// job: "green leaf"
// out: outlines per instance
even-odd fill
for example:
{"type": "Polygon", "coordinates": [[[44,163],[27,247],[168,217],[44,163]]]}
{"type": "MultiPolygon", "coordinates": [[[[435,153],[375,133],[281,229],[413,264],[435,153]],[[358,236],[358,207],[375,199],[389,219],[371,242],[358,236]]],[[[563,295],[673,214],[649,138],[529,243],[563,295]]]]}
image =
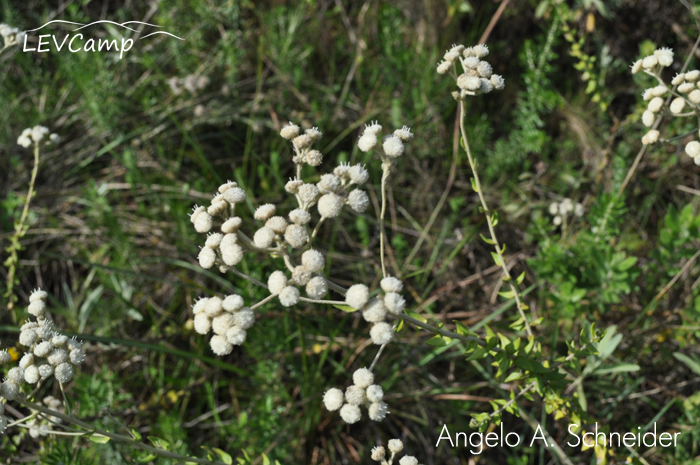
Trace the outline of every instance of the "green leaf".
{"type": "Polygon", "coordinates": [[[332,305],[335,307],[343,311],[348,313],[352,313],[358,311],[358,310],[354,308],[347,305],[332,305]]]}
{"type": "Polygon", "coordinates": [[[476,182],[474,178],[471,178],[471,183],[472,187],[475,192],[479,192],[478,185],[477,187],[476,182]]]}
{"type": "Polygon", "coordinates": [[[518,277],[516,280],[517,284],[520,285],[523,281],[525,276],[525,272],[522,272],[518,277]]]}
{"type": "Polygon", "coordinates": [[[427,323],[427,319],[419,314],[414,312],[411,312],[407,310],[405,310],[404,313],[409,316],[423,323],[427,323]]]}
{"type": "Polygon", "coordinates": [[[611,367],[604,368],[600,368],[596,369],[593,373],[599,375],[611,373],[626,372],[632,372],[640,370],[640,366],[636,364],[622,363],[611,367]]]}
{"type": "Polygon", "coordinates": [[[156,459],[158,457],[154,454],[150,453],[146,455],[138,458],[135,460],[140,463],[145,463],[150,462],[156,459]]]}
{"type": "Polygon", "coordinates": [[[491,239],[487,238],[482,234],[480,234],[482,240],[488,244],[492,245],[496,243],[491,239]]]}
{"type": "Polygon", "coordinates": [[[140,433],[136,430],[132,428],[131,430],[131,434],[134,439],[138,441],[141,441],[142,437],[140,433]]]}
{"type": "MultiPolygon", "coordinates": [[[[229,454],[222,450],[217,448],[212,448],[212,449],[221,460],[228,465],[231,465],[233,462],[232,458],[229,454]]],[[[269,465],[269,460],[267,462],[269,465]]]]}
{"type": "Polygon", "coordinates": [[[170,450],[170,446],[169,442],[161,438],[153,436],[149,436],[148,439],[153,445],[154,447],[165,450],[170,450]]]}
{"type": "Polygon", "coordinates": [[[111,438],[104,436],[98,436],[92,435],[88,437],[91,442],[92,442],[100,444],[105,444],[109,442],[111,438]]]}
{"type": "Polygon", "coordinates": [[[270,461],[268,457],[263,452],[262,457],[262,461],[263,465],[270,465],[270,461]]]}
{"type": "Polygon", "coordinates": [[[679,352],[674,352],[673,355],[676,359],[682,362],[688,366],[694,373],[700,375],[700,364],[697,360],[679,352]]]}
{"type": "Polygon", "coordinates": [[[437,335],[426,341],[426,344],[437,347],[443,347],[449,344],[452,341],[448,339],[450,338],[445,338],[439,335],[437,335]]]}
{"type": "Polygon", "coordinates": [[[498,254],[494,252],[491,252],[492,257],[496,265],[500,266],[504,266],[503,265],[502,257],[498,254]]]}

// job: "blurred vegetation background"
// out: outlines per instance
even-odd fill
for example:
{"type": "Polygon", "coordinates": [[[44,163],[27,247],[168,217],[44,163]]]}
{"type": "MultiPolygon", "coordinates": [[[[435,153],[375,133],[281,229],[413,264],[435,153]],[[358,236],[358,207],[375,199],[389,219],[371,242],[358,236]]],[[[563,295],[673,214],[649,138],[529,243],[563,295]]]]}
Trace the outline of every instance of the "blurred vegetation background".
{"type": "MultiPolygon", "coordinates": [[[[462,322],[478,331],[484,321],[506,333],[517,312],[502,308],[500,274],[480,236],[486,228],[457,139],[452,81],[434,72],[443,52],[454,43],[476,44],[487,30],[491,64],[506,80],[506,90],[469,100],[468,130],[490,203],[500,211],[499,236],[508,246],[506,260],[517,275],[526,271],[527,300],[535,316],[545,318],[537,331],[553,355],[592,321],[612,334],[612,353],[590,359],[591,370],[569,393],[612,432],[658,424],[659,431],[683,431],[678,448],[610,451],[609,460],[638,463],[693,463],[700,454],[700,355],[698,233],[699,171],[682,148],[693,136],[647,151],[622,197],[616,196],[641,146],[642,86],[651,82],[629,73],[629,64],[661,46],[675,49],[677,73],[698,38],[697,6],[688,1],[628,0],[524,0],[500,1],[452,0],[259,2],[175,0],[165,2],[0,0],[0,21],[27,30],[54,19],[85,23],[97,20],[152,22],[185,40],[159,35],[140,41],[121,59],[114,53],[22,53],[18,47],[0,54],[0,239],[6,248],[24,203],[33,160],[15,141],[23,129],[42,123],[64,139],[43,154],[18,267],[17,316],[24,320],[28,294],[37,286],[49,291],[57,326],[90,342],[86,361],[69,391],[81,417],[116,431],[123,425],[166,440],[180,453],[201,454],[201,446],[220,447],[245,462],[264,464],[263,454],[283,464],[368,464],[371,447],[397,437],[424,464],[511,463],[562,463],[562,458],[541,446],[491,449],[473,458],[466,448],[434,447],[443,423],[453,431],[469,431],[470,413],[491,410],[487,401],[503,397],[494,386],[492,366],[467,362],[456,347],[436,348],[424,344],[429,334],[410,329],[386,349],[375,370],[392,412],[386,421],[348,426],[320,406],[328,387],[345,387],[353,370],[370,364],[375,354],[360,316],[317,306],[263,306],[244,346],[218,361],[191,325],[191,305],[198,296],[237,292],[253,303],[263,294],[245,282],[202,270],[195,261],[202,240],[187,217],[192,205],[206,202],[222,181],[235,180],[249,192],[248,214],[265,202],[292,204],[282,186],[294,174],[290,147],[277,133],[286,120],[322,130],[323,173],[344,161],[367,163],[371,174],[369,192],[375,208],[362,215],[348,214],[321,229],[329,274],[341,284],[379,282],[377,211],[380,161],[357,150],[355,142],[365,123],[377,119],[386,129],[410,125],[416,136],[392,176],[389,198],[389,270],[406,281],[409,305],[434,323],[462,322]],[[555,226],[547,208],[568,197],[585,206],[585,216],[555,226]],[[189,90],[168,83],[190,76],[203,86],[189,90]]],[[[132,464],[144,454],[112,442],[102,446],[79,439],[33,439],[18,428],[0,437],[0,463],[132,464]]],[[[573,463],[596,463],[592,452],[567,447],[566,420],[555,421],[537,402],[522,401],[522,409],[549,431],[573,463]]],[[[4,300],[0,320],[2,347],[19,347],[4,300]]],[[[243,267],[248,274],[265,277],[275,268],[270,262],[248,262],[243,267]]],[[[532,437],[529,423],[506,415],[505,428],[532,437]]],[[[682,135],[693,129],[673,122],[663,130],[682,135]]],[[[91,30],[97,37],[123,33],[108,26],[91,30]]],[[[57,385],[42,388],[59,398],[57,385]]],[[[518,383],[501,383],[506,392],[518,383]]],[[[0,273],[5,291],[7,268],[0,273]]]]}

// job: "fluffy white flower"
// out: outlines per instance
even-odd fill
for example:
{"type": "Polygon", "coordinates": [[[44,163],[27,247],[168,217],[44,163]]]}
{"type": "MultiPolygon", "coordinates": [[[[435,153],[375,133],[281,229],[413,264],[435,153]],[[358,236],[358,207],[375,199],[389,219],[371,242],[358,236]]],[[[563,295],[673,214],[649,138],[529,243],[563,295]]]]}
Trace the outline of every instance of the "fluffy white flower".
{"type": "Polygon", "coordinates": [[[369,178],[369,174],[367,170],[362,164],[357,164],[349,168],[348,174],[350,178],[351,182],[359,185],[363,184],[367,182],[369,178]]]}
{"type": "Polygon", "coordinates": [[[642,69],[642,59],[638,60],[631,65],[631,70],[632,74],[636,74],[640,72],[642,69]]]}
{"type": "Polygon", "coordinates": [[[226,234],[232,234],[236,232],[240,228],[242,221],[240,217],[232,217],[227,220],[223,223],[221,227],[221,231],[226,234]]]}
{"type": "Polygon", "coordinates": [[[298,188],[298,194],[301,201],[305,204],[309,205],[316,201],[319,194],[318,188],[312,184],[304,184],[298,188]]]}
{"type": "Polygon", "coordinates": [[[235,319],[233,314],[227,312],[220,315],[212,319],[212,329],[215,334],[222,335],[226,333],[235,323],[235,319]]]}
{"type": "Polygon", "coordinates": [[[213,249],[218,248],[223,238],[223,234],[217,233],[213,233],[208,236],[205,242],[205,247],[211,248],[213,249]]]}
{"type": "Polygon", "coordinates": [[[305,225],[310,221],[311,217],[310,213],[308,211],[301,209],[295,209],[289,213],[289,218],[292,223],[300,225],[305,225]]]}
{"type": "Polygon", "coordinates": [[[685,106],[685,100],[681,97],[677,97],[671,102],[670,107],[670,111],[674,114],[678,114],[682,112],[685,106]]]}
{"type": "Polygon", "coordinates": [[[324,195],[319,199],[318,204],[318,211],[322,217],[330,218],[334,218],[340,215],[341,210],[343,205],[342,198],[337,195],[333,193],[329,193],[324,195]]]}
{"type": "Polygon", "coordinates": [[[317,272],[323,269],[325,262],[324,257],[322,253],[314,249],[311,249],[306,251],[302,254],[301,259],[302,263],[306,269],[312,272],[317,272]]]}
{"type": "Polygon", "coordinates": [[[294,138],[292,142],[297,149],[302,150],[306,149],[306,148],[310,147],[313,142],[313,139],[307,134],[303,134],[294,138]]]}
{"type": "Polygon", "coordinates": [[[62,363],[56,367],[54,371],[55,378],[62,384],[68,383],[73,377],[74,372],[71,364],[67,363],[62,363]]]}
{"type": "Polygon", "coordinates": [[[655,116],[653,112],[649,110],[646,110],[642,115],[642,121],[645,126],[650,127],[652,126],[655,120],[655,116]]]}
{"type": "Polygon", "coordinates": [[[480,77],[488,79],[491,77],[492,73],[492,69],[491,65],[487,62],[485,61],[481,61],[477,67],[476,70],[478,73],[480,77]]]}
{"type": "Polygon", "coordinates": [[[298,191],[299,187],[300,187],[304,184],[303,181],[302,181],[295,178],[294,179],[290,179],[285,185],[285,190],[290,193],[295,195],[298,191]]]}
{"type": "Polygon", "coordinates": [[[222,240],[220,247],[222,258],[225,264],[229,266],[235,266],[243,259],[243,248],[237,244],[237,236],[234,234],[226,234],[222,240]]]}
{"type": "Polygon", "coordinates": [[[235,326],[239,327],[243,329],[248,329],[252,327],[255,323],[255,316],[253,311],[248,308],[245,308],[241,310],[234,313],[233,314],[235,326]]]}
{"type": "Polygon", "coordinates": [[[347,305],[358,310],[362,309],[366,305],[369,300],[369,290],[367,286],[363,284],[355,284],[348,289],[346,293],[346,297],[345,301],[347,305]]]}
{"type": "Polygon", "coordinates": [[[493,86],[496,90],[502,90],[505,86],[505,82],[503,77],[499,75],[493,74],[490,79],[490,81],[493,86]]]}
{"type": "Polygon", "coordinates": [[[699,80],[700,78],[700,71],[696,70],[691,70],[693,71],[686,72],[685,75],[685,80],[689,82],[693,83],[699,80]]]}
{"type": "Polygon", "coordinates": [[[366,390],[366,394],[368,401],[372,403],[379,402],[383,401],[383,390],[381,386],[377,385],[369,385],[366,390]]]}
{"type": "Polygon", "coordinates": [[[219,296],[215,296],[208,299],[205,308],[205,313],[208,317],[212,318],[218,316],[223,310],[223,301],[219,296]]]}
{"type": "Polygon", "coordinates": [[[671,84],[675,86],[682,84],[685,80],[685,74],[683,73],[679,73],[681,74],[678,74],[672,79],[671,84]]]}
{"type": "Polygon", "coordinates": [[[366,322],[377,323],[385,320],[386,316],[386,309],[384,304],[382,300],[376,298],[372,298],[363,309],[362,315],[366,322]]]}
{"type": "Polygon", "coordinates": [[[213,219],[211,215],[206,211],[200,211],[194,218],[194,226],[196,231],[200,233],[206,233],[210,231],[213,225],[213,219]]]}
{"type": "Polygon", "coordinates": [[[226,337],[219,335],[214,335],[210,341],[210,346],[212,350],[216,355],[221,356],[227,355],[231,353],[233,349],[233,345],[228,341],[226,337]]]}
{"type": "Polygon", "coordinates": [[[666,67],[670,66],[673,62],[673,53],[672,49],[668,48],[660,48],[655,51],[653,55],[657,57],[659,65],[666,67]]]}
{"type": "Polygon", "coordinates": [[[47,292],[40,289],[37,289],[32,292],[29,297],[29,302],[32,303],[38,300],[46,301],[48,294],[47,292]]]}
{"type": "Polygon", "coordinates": [[[295,305],[299,300],[300,295],[299,290],[295,287],[291,286],[287,286],[280,292],[279,297],[280,302],[283,306],[288,307],[295,305]]]}
{"type": "Polygon", "coordinates": [[[346,389],[345,394],[345,399],[348,404],[357,405],[363,405],[366,400],[365,391],[363,387],[352,385],[346,389]]]}
{"type": "Polygon", "coordinates": [[[481,62],[477,57],[473,56],[468,56],[470,57],[466,57],[463,61],[463,64],[466,69],[476,70],[481,62]]]}
{"type": "Polygon", "coordinates": [[[208,247],[203,247],[198,255],[198,260],[201,267],[205,269],[210,269],[214,264],[216,260],[216,254],[214,250],[208,247]]]}
{"type": "Polygon", "coordinates": [[[648,145],[656,143],[658,141],[660,134],[658,130],[650,130],[648,133],[643,136],[642,141],[643,145],[648,145]]]}
{"type": "Polygon", "coordinates": [[[287,285],[287,279],[284,273],[278,270],[273,272],[268,279],[268,287],[272,295],[276,295],[280,294],[287,285]]]}
{"type": "Polygon", "coordinates": [[[268,219],[265,224],[265,227],[272,229],[276,234],[283,234],[285,231],[288,224],[284,218],[280,216],[275,216],[268,219]]]}
{"type": "Polygon", "coordinates": [[[381,132],[382,128],[382,126],[375,121],[376,122],[371,122],[370,125],[366,125],[365,133],[371,133],[377,135],[381,132]]]}
{"type": "Polygon", "coordinates": [[[321,164],[323,160],[323,156],[321,152],[317,150],[310,150],[306,155],[305,160],[307,164],[313,167],[317,167],[321,164]]]}
{"type": "Polygon", "coordinates": [[[323,398],[323,402],[325,406],[329,411],[333,411],[337,410],[341,408],[344,402],[344,397],[343,392],[339,389],[335,388],[331,388],[325,393],[323,398]]]}
{"type": "Polygon", "coordinates": [[[306,292],[309,298],[317,300],[321,299],[327,294],[328,290],[328,286],[326,280],[322,277],[313,277],[306,286],[306,292]]]}
{"type": "Polygon", "coordinates": [[[232,187],[223,192],[224,199],[231,204],[236,204],[241,203],[245,201],[246,195],[245,191],[239,187],[232,187]]]}
{"type": "Polygon", "coordinates": [[[696,141],[692,141],[685,145],[685,151],[690,157],[695,158],[700,157],[700,142],[696,141]]]}
{"type": "Polygon", "coordinates": [[[234,326],[226,332],[225,337],[228,342],[233,345],[242,345],[245,341],[247,337],[247,331],[241,327],[237,326],[234,326]]]}
{"type": "Polygon", "coordinates": [[[345,422],[349,424],[353,424],[357,422],[361,419],[361,414],[360,407],[356,405],[348,404],[344,404],[340,410],[341,417],[345,422]]]}
{"type": "Polygon", "coordinates": [[[234,294],[233,295],[229,295],[222,301],[222,306],[224,310],[230,312],[234,312],[243,308],[244,304],[244,299],[240,295],[234,294]]]}
{"type": "Polygon", "coordinates": [[[457,82],[458,87],[464,90],[471,91],[476,91],[480,88],[481,84],[480,78],[476,76],[467,75],[463,74],[458,77],[457,82]]]}
{"type": "Polygon", "coordinates": [[[398,315],[404,311],[405,305],[405,301],[403,297],[399,294],[394,292],[389,292],[384,297],[384,303],[388,312],[394,315],[398,315]]]}
{"type": "Polygon", "coordinates": [[[202,334],[206,334],[210,331],[211,327],[211,320],[205,313],[201,313],[194,316],[194,328],[197,333],[202,334]]]}
{"type": "Polygon", "coordinates": [[[354,189],[349,195],[347,201],[348,205],[355,211],[359,213],[365,212],[369,205],[369,198],[365,191],[360,189],[354,189]]]}
{"type": "Polygon", "coordinates": [[[371,459],[375,461],[382,461],[385,457],[386,452],[385,451],[384,447],[380,446],[377,446],[372,449],[371,455],[371,459]]]}
{"type": "Polygon", "coordinates": [[[684,93],[682,94],[688,93],[694,90],[695,88],[695,84],[690,82],[687,82],[680,85],[679,85],[677,89],[679,93],[684,93]]]}
{"type": "Polygon", "coordinates": [[[308,270],[305,266],[301,265],[295,267],[292,274],[292,278],[297,285],[305,286],[309,282],[312,277],[312,272],[308,270]]]}
{"type": "Polygon", "coordinates": [[[372,385],[374,381],[374,375],[369,369],[365,368],[360,368],[354,372],[353,377],[353,381],[355,385],[360,387],[364,389],[372,385]]]}
{"type": "Polygon", "coordinates": [[[305,134],[311,137],[312,141],[316,142],[322,138],[322,133],[315,127],[308,129],[305,130],[305,134]]]}
{"type": "Polygon", "coordinates": [[[32,366],[27,367],[24,372],[24,377],[27,383],[32,384],[34,384],[38,382],[40,378],[39,370],[38,369],[35,365],[30,365],[32,366]]]}
{"type": "Polygon", "coordinates": [[[418,465],[418,461],[415,457],[411,456],[405,456],[400,459],[399,464],[400,465],[418,465]]]}
{"type": "Polygon", "coordinates": [[[292,224],[287,227],[284,237],[287,243],[294,248],[301,248],[307,243],[308,239],[308,234],[307,230],[303,226],[292,224]]]}
{"type": "Polygon", "coordinates": [[[10,401],[14,400],[19,394],[19,384],[13,382],[9,380],[7,380],[0,385],[0,397],[4,397],[6,399],[10,401]]]}
{"type": "Polygon", "coordinates": [[[383,345],[389,343],[393,337],[393,331],[392,327],[389,323],[381,322],[377,323],[371,328],[370,333],[371,338],[374,344],[383,345]]]}
{"type": "Polygon", "coordinates": [[[300,130],[299,126],[289,122],[289,124],[284,126],[280,132],[281,137],[285,139],[290,140],[298,136],[300,130]]]}
{"type": "Polygon", "coordinates": [[[46,304],[44,300],[36,300],[32,302],[31,301],[28,307],[28,312],[33,315],[38,317],[43,315],[46,309],[46,304]]]}
{"type": "Polygon", "coordinates": [[[256,247],[263,249],[268,248],[273,244],[275,237],[275,232],[270,228],[266,227],[262,227],[254,233],[253,241],[256,247]]]}
{"type": "Polygon", "coordinates": [[[275,214],[276,209],[275,205],[271,204],[266,204],[259,206],[256,210],[254,214],[254,218],[261,221],[266,221],[275,214]]]}
{"type": "Polygon", "coordinates": [[[376,421],[380,421],[384,420],[387,414],[389,413],[387,404],[383,402],[372,402],[369,407],[369,416],[371,420],[376,421]]]}
{"type": "Polygon", "coordinates": [[[404,147],[403,143],[401,139],[395,136],[387,137],[383,144],[383,148],[386,155],[390,157],[394,158],[398,157],[402,155],[404,151],[404,147]]]}
{"type": "Polygon", "coordinates": [[[336,192],[341,186],[341,181],[339,177],[335,174],[323,174],[320,180],[317,184],[317,188],[321,194],[324,194],[336,192]]]}
{"type": "Polygon", "coordinates": [[[700,90],[696,89],[691,92],[688,95],[689,100],[696,105],[700,103],[700,90]]]}
{"type": "Polygon", "coordinates": [[[395,277],[389,276],[382,279],[380,283],[381,288],[385,292],[400,292],[403,288],[403,284],[401,280],[395,277]]]}
{"type": "Polygon", "coordinates": [[[445,74],[452,68],[453,64],[452,62],[447,61],[443,61],[438,64],[437,70],[438,74],[444,75],[445,74]]]}
{"type": "Polygon", "coordinates": [[[654,67],[658,64],[658,60],[656,56],[653,55],[645,57],[642,61],[642,65],[644,69],[650,69],[654,67]]]}
{"type": "Polygon", "coordinates": [[[483,44],[479,44],[477,45],[472,47],[472,51],[473,55],[479,58],[483,58],[489,54],[489,51],[487,45],[483,44]]]}

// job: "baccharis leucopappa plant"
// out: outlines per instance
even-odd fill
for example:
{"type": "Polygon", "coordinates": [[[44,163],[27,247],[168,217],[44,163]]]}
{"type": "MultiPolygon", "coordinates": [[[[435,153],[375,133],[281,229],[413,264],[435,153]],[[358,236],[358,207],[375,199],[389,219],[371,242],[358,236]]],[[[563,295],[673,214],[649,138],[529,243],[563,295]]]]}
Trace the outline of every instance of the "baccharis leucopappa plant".
{"type": "MultiPolygon", "coordinates": [[[[281,129],[280,136],[292,143],[297,176],[287,182],[284,190],[295,198],[297,207],[282,216],[274,204],[260,205],[255,211],[252,220],[248,221],[237,215],[237,207],[244,202],[248,193],[236,183],[230,181],[220,186],[208,207],[196,206],[190,218],[196,231],[208,235],[198,255],[199,264],[206,269],[216,268],[223,273],[229,272],[268,290],[270,295],[248,306],[240,295],[212,296],[199,299],[193,307],[194,329],[201,334],[213,333],[209,344],[216,355],[226,355],[247,339],[247,332],[255,323],[255,310],[275,300],[284,307],[292,307],[300,302],[335,305],[349,312],[360,311],[365,321],[370,324],[369,335],[373,343],[383,347],[393,339],[395,326],[393,322],[404,310],[405,300],[402,296],[403,282],[386,274],[383,255],[385,236],[381,232],[382,266],[384,276],[380,284],[382,294],[371,296],[369,287],[362,282],[345,289],[324,276],[325,256],[314,246],[323,223],[340,219],[343,209],[361,213],[369,207],[369,197],[361,187],[369,180],[369,173],[362,164],[351,165],[342,163],[330,173],[322,174],[317,183],[302,180],[302,165],[319,166],[323,159],[322,153],[312,147],[323,135],[316,127],[302,132],[298,125],[290,123],[281,129]],[[262,277],[248,276],[236,267],[243,261],[258,255],[267,255],[274,258],[279,268],[262,277]],[[343,296],[345,300],[323,300],[331,291],[343,296]]],[[[355,383],[344,395],[337,389],[328,391],[326,398],[330,411],[340,409],[342,418],[348,423],[354,423],[361,418],[359,406],[367,403],[370,418],[379,422],[389,412],[382,400],[383,393],[378,385],[355,383]]],[[[385,210],[385,185],[395,160],[404,153],[405,143],[414,138],[409,128],[404,127],[381,139],[382,125],[373,123],[366,126],[357,146],[363,151],[377,150],[382,161],[382,211],[379,219],[383,222],[385,210]]],[[[361,372],[373,379],[371,368],[361,372]]]]}
{"type": "Polygon", "coordinates": [[[504,81],[483,58],[489,54],[485,44],[467,48],[460,45],[448,50],[438,68],[438,73],[452,75],[459,89],[451,94],[460,104],[460,125],[462,140],[474,176],[472,182],[486,217],[490,238],[483,239],[494,247],[493,259],[503,269],[503,279],[511,289],[500,294],[515,301],[518,317],[511,326],[516,335],[495,334],[487,327],[485,337],[472,333],[458,323],[456,333],[431,325],[421,316],[406,310],[402,280],[388,275],[386,270],[384,220],[386,208],[386,186],[391,172],[413,136],[409,128],[404,127],[382,137],[382,126],[374,122],[366,126],[358,140],[358,148],[364,152],[374,151],[381,161],[381,208],[379,213],[381,276],[379,293],[375,295],[367,284],[360,282],[345,288],[324,275],[325,257],[317,244],[319,230],[325,222],[341,220],[343,209],[363,213],[369,206],[368,195],[360,187],[370,179],[363,165],[339,165],[313,182],[302,178],[302,165],[320,166],[325,156],[313,146],[323,136],[316,127],[303,131],[291,122],[280,130],[280,136],[292,143],[297,174],[284,188],[295,200],[297,206],[284,214],[273,204],[259,205],[249,221],[237,211],[250,193],[233,181],[221,185],[208,206],[195,206],[190,218],[195,230],[207,236],[198,256],[201,267],[231,274],[268,290],[269,294],[258,302],[247,304],[240,295],[209,296],[199,300],[193,305],[194,329],[204,335],[211,333],[210,345],[215,355],[226,355],[244,342],[256,319],[255,311],[267,303],[291,307],[301,302],[336,306],[348,311],[359,311],[369,326],[369,337],[379,348],[371,366],[354,371],[353,383],[344,389],[330,388],[321,399],[328,410],[338,411],[343,422],[353,424],[362,420],[364,408],[372,421],[383,421],[389,412],[381,386],[376,384],[373,368],[385,347],[405,321],[433,332],[432,345],[446,345],[454,338],[464,341],[471,360],[493,357],[498,368],[496,376],[510,382],[523,381],[525,385],[506,400],[493,402],[494,412],[473,414],[473,426],[485,429],[490,421],[500,421],[501,412],[518,413],[517,401],[523,396],[531,399],[530,392],[537,392],[544,400],[548,411],[578,419],[578,406],[564,395],[566,373],[581,371],[576,359],[596,352],[594,345],[601,335],[590,324],[581,331],[580,344],[570,342],[568,354],[550,361],[542,355],[540,339],[531,330],[540,320],[529,321],[518,286],[525,276],[512,277],[504,259],[505,247],[499,243],[495,233],[498,217],[486,204],[478,175],[476,159],[471,155],[465,128],[465,109],[468,98],[504,89],[504,81]],[[278,267],[265,276],[250,276],[241,271],[240,262],[270,256],[278,267]],[[344,296],[343,300],[332,298],[324,300],[330,292],[344,296]]]}
{"type": "MultiPolygon", "coordinates": [[[[632,74],[644,73],[651,76],[657,81],[657,85],[645,89],[642,95],[647,107],[642,116],[642,123],[648,127],[653,127],[642,137],[642,144],[647,145],[670,142],[675,138],[663,138],[657,128],[659,116],[669,116],[679,118],[696,118],[700,127],[700,70],[692,70],[679,73],[668,84],[662,76],[662,71],[673,64],[674,55],[672,49],[666,48],[659,48],[653,54],[638,60],[631,65],[632,74]]],[[[700,142],[694,140],[687,143],[684,151],[694,160],[695,164],[700,165],[700,142]]],[[[698,129],[694,131],[681,137],[695,133],[698,129]]]]}

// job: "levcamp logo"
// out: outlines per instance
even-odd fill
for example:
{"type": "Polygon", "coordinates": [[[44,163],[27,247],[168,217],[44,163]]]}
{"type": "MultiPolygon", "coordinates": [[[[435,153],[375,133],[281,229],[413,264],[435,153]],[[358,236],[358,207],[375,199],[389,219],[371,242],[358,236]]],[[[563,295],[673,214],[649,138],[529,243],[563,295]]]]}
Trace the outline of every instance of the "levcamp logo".
{"type": "MultiPolygon", "coordinates": [[[[85,52],[119,52],[119,60],[134,46],[134,39],[121,36],[117,39],[94,38],[88,37],[88,30],[78,33],[74,33],[95,25],[100,24],[110,28],[118,27],[139,34],[141,31],[130,26],[141,26],[142,30],[148,27],[160,28],[160,26],[138,21],[129,21],[120,24],[112,21],[102,20],[86,24],[60,20],[52,20],[38,28],[25,31],[23,52],[48,52],[53,51],[60,52],[66,50],[70,53],[85,52]],[[80,26],[63,35],[62,39],[53,34],[38,34],[38,42],[34,48],[29,48],[33,45],[27,43],[31,33],[41,30],[52,23],[58,23],[80,26]]],[[[165,34],[179,40],[185,40],[166,31],[154,31],[136,39],[141,40],[159,34],[165,34]]],[[[118,31],[112,30],[112,35],[119,35],[118,31]]]]}

